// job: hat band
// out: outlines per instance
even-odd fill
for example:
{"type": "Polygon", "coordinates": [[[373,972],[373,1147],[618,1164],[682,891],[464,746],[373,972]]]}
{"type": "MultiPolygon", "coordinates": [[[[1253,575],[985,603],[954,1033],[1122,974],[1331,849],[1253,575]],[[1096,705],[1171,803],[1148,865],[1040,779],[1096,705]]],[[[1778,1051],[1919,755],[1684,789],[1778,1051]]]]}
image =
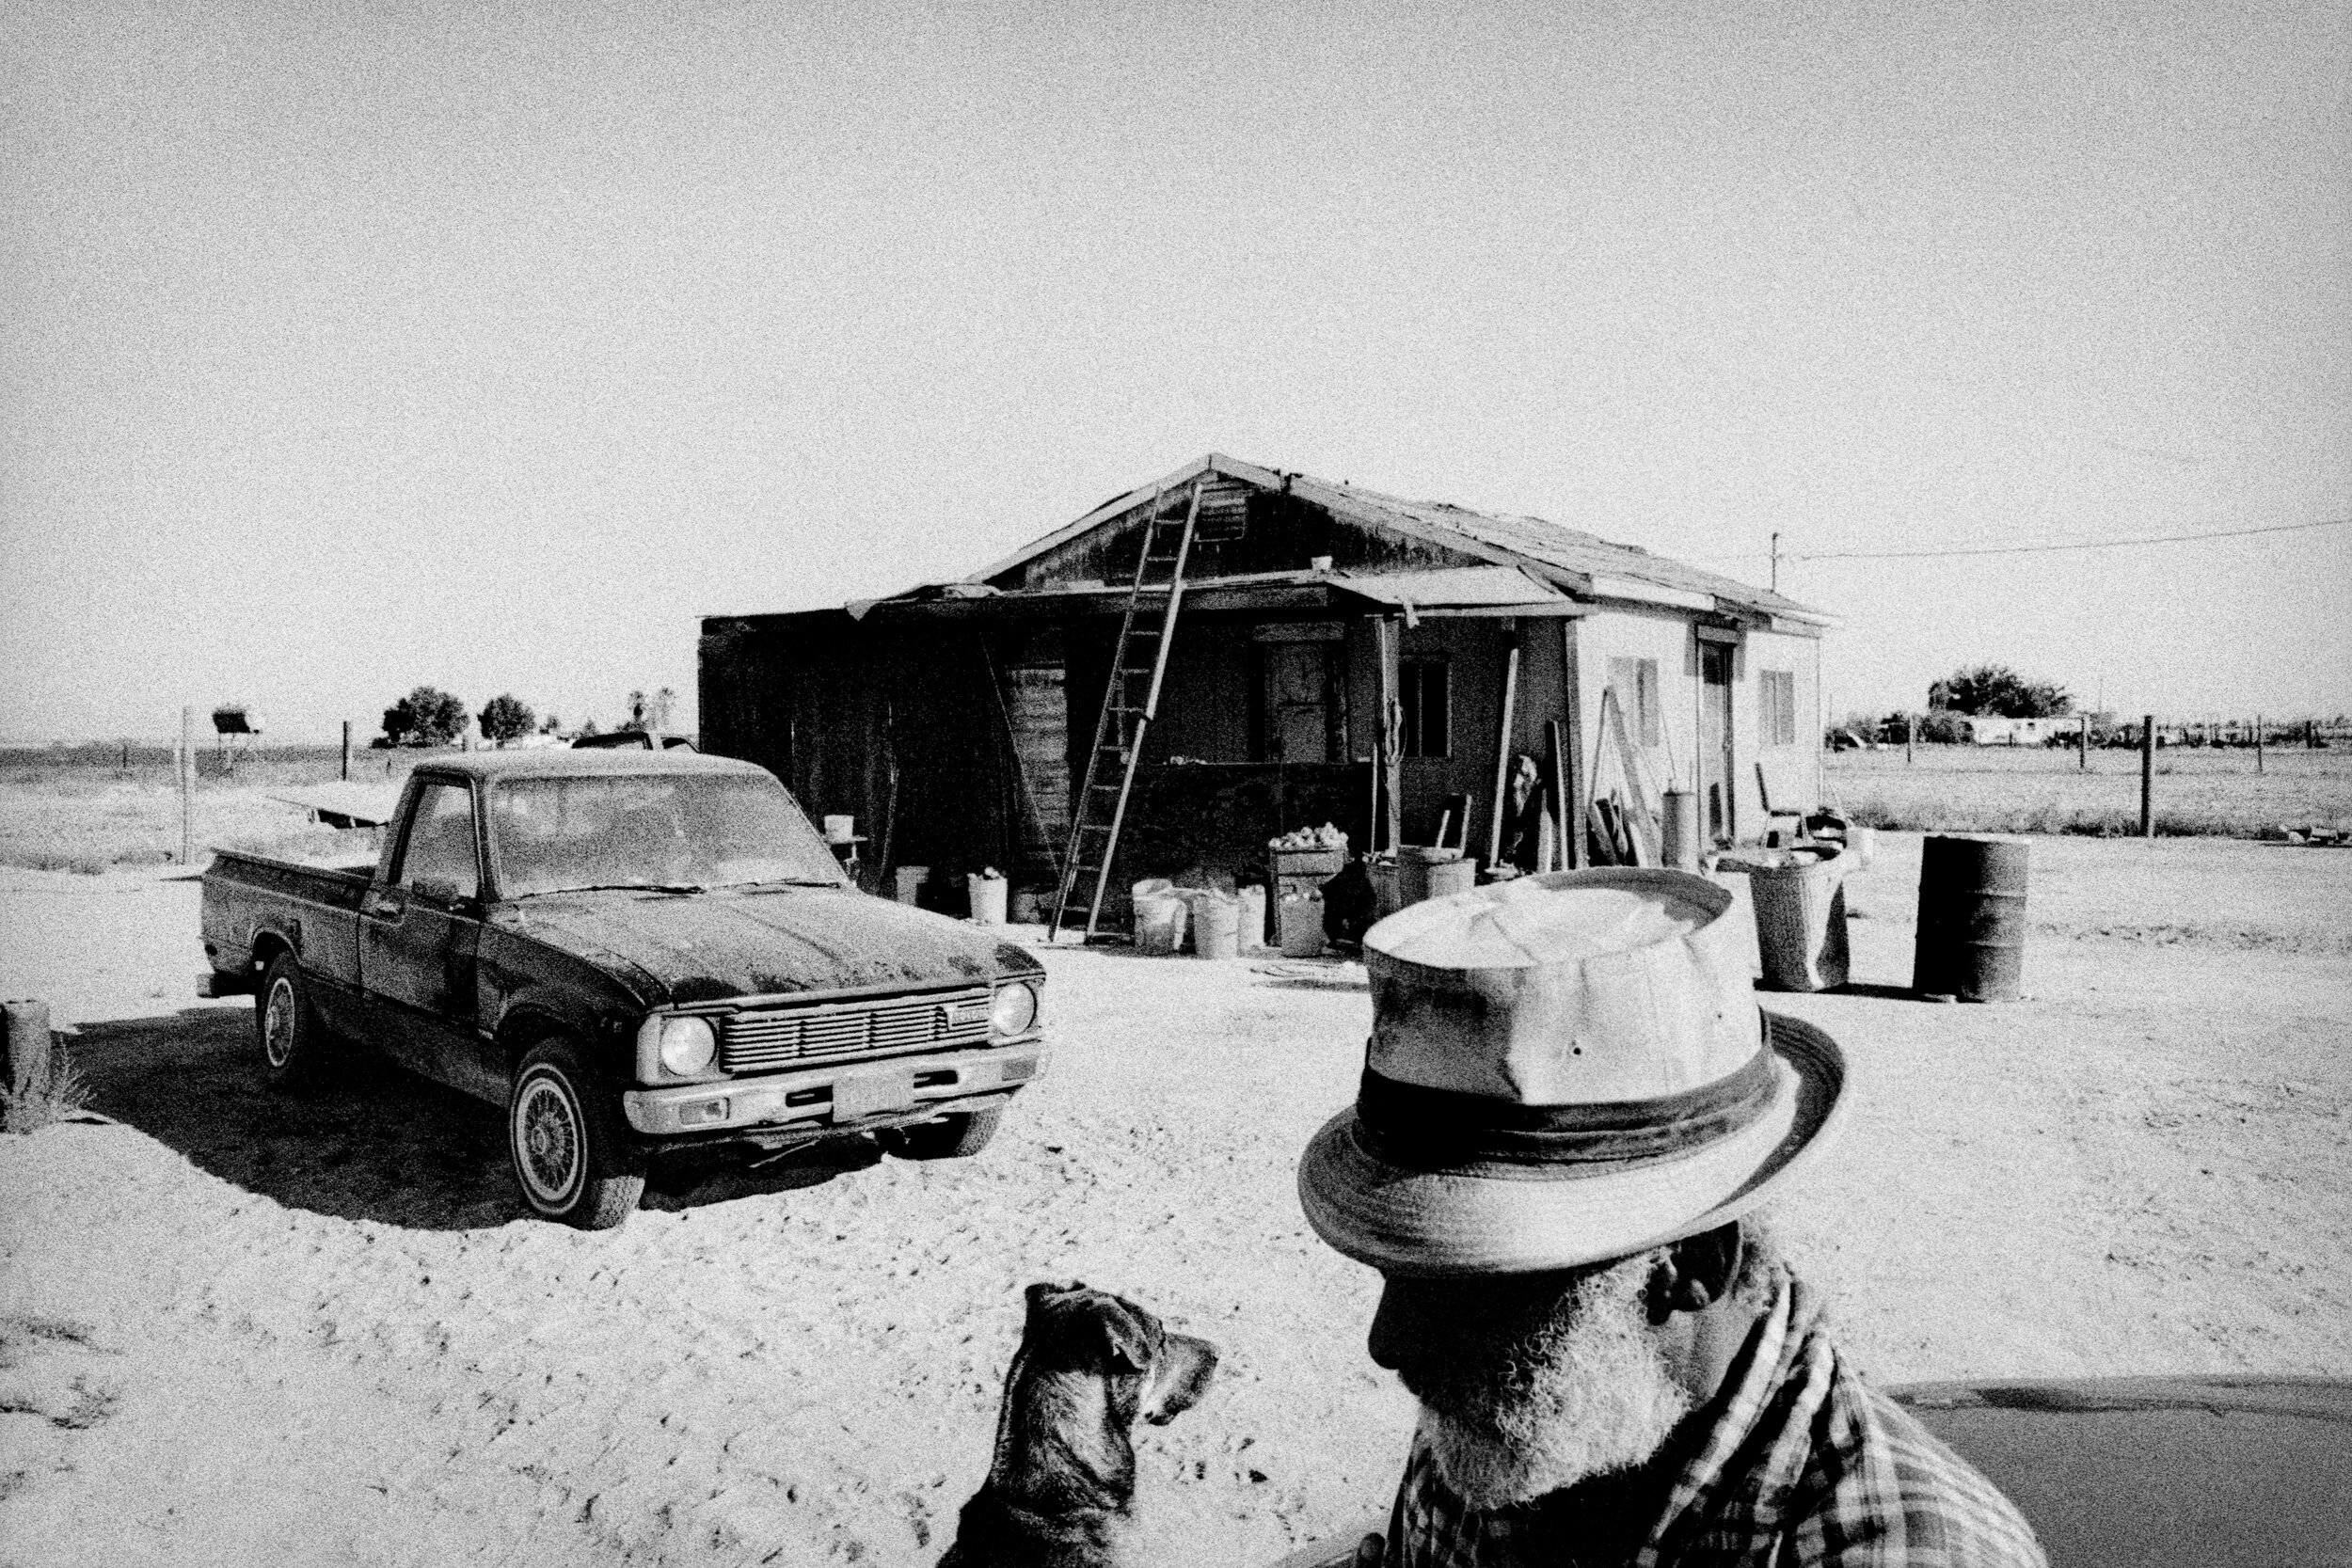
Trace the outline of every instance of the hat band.
{"type": "Polygon", "coordinates": [[[1771,1105],[1778,1085],[1771,1049],[1760,1049],[1739,1071],[1698,1088],[1650,1100],[1550,1106],[1531,1105],[1478,1094],[1404,1083],[1365,1069],[1357,1105],[1357,1133],[1367,1153],[1389,1163],[1427,1171],[1492,1162],[1521,1164],[1565,1164],[1617,1163],[1674,1156],[1733,1134],[1754,1123],[1771,1105]]]}

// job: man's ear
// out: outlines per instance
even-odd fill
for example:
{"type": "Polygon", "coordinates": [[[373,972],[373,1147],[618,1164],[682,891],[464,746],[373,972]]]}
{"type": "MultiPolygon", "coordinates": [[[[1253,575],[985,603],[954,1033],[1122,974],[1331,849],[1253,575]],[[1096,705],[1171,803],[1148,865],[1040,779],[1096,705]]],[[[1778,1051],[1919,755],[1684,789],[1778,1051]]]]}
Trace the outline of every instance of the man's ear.
{"type": "Polygon", "coordinates": [[[1728,1294],[1738,1276],[1743,1250],[1742,1227],[1736,1222],[1670,1243],[1655,1282],[1654,1311],[1701,1311],[1728,1294]]]}

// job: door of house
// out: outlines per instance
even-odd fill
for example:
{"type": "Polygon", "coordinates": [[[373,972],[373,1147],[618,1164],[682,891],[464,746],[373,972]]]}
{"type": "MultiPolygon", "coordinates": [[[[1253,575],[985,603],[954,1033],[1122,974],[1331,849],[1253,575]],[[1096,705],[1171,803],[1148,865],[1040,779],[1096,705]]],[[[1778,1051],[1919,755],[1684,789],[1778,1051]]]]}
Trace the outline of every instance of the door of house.
{"type": "Polygon", "coordinates": [[[1728,842],[1734,835],[1736,818],[1731,695],[1733,647],[1710,641],[1699,644],[1702,685],[1700,725],[1701,764],[1705,771],[1705,809],[1708,837],[1716,843],[1728,842]]]}
{"type": "Polygon", "coordinates": [[[1265,643],[1266,749],[1268,759],[1295,763],[1319,763],[1333,760],[1331,643],[1320,641],[1287,641],[1265,643]]]}

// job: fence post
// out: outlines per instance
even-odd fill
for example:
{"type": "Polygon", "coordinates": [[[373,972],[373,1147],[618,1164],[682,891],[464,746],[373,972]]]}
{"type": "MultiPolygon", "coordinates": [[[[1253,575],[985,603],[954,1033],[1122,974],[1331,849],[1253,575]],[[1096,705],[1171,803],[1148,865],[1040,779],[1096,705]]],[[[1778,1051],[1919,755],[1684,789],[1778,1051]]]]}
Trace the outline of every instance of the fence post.
{"type": "Polygon", "coordinates": [[[341,779],[346,782],[350,779],[352,756],[352,721],[346,719],[342,723],[341,768],[341,779]]]}
{"type": "Polygon", "coordinates": [[[2144,716],[2141,742],[2140,833],[2143,838],[2153,838],[2153,780],[2155,750],[2155,735],[2154,715],[2144,716]]]}
{"type": "Polygon", "coordinates": [[[14,1101],[36,1100],[46,1093],[51,1084],[54,1043],[48,1003],[38,1000],[10,1000],[5,1003],[5,1031],[0,1033],[0,1086],[5,1086],[14,1101]]]}
{"type": "Polygon", "coordinates": [[[2078,770],[2087,772],[2089,764],[2090,736],[2089,715],[2084,714],[2079,719],[2078,770]]]}
{"type": "Polygon", "coordinates": [[[1907,767],[1912,764],[1915,734],[1915,720],[1907,714],[1904,721],[1905,730],[1905,759],[1907,767]]]}
{"type": "Polygon", "coordinates": [[[183,865],[192,863],[192,800],[195,766],[193,748],[194,725],[194,706],[183,705],[180,741],[180,774],[182,837],[180,863],[183,865]]]}
{"type": "Polygon", "coordinates": [[[2258,775],[2265,772],[2265,724],[2264,717],[2258,713],[2255,720],[2254,737],[2258,775]]]}

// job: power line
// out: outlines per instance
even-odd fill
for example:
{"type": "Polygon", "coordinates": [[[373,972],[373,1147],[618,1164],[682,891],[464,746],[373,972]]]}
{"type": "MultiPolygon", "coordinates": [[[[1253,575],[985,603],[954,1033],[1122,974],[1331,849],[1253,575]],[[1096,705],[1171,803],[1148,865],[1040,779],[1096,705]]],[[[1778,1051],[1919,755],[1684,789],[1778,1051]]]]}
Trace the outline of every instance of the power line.
{"type": "Polygon", "coordinates": [[[2087,550],[2302,531],[2352,525],[2352,516],[2305,523],[2137,538],[1902,551],[1780,552],[1782,559],[1805,561],[1924,559],[2087,550]]]}

